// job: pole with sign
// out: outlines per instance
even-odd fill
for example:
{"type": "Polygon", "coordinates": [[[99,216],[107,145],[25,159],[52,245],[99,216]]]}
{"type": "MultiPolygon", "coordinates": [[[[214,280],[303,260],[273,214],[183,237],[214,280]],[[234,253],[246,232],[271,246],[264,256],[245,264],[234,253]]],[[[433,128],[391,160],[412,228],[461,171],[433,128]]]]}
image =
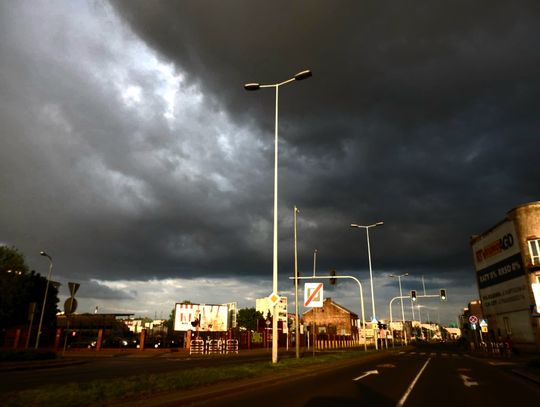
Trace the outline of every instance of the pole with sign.
{"type": "Polygon", "coordinates": [[[316,348],[315,339],[315,309],[323,306],[323,283],[305,283],[304,288],[304,306],[313,308],[312,312],[313,316],[312,329],[312,337],[313,357],[315,354],[315,346],[316,348]]]}

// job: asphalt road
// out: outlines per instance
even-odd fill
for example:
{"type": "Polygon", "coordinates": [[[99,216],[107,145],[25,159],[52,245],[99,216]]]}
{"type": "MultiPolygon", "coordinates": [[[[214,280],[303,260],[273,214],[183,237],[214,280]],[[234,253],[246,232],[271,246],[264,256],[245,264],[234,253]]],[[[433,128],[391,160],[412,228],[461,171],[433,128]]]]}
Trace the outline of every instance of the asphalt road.
{"type": "Polygon", "coordinates": [[[459,353],[428,351],[407,351],[395,353],[371,362],[363,362],[338,369],[319,373],[316,367],[311,375],[267,385],[258,386],[248,390],[243,389],[241,393],[221,394],[216,397],[204,396],[191,405],[204,406],[229,406],[250,405],[279,407],[284,406],[372,406],[376,407],[387,406],[499,406],[536,405],[540,399],[540,388],[507,372],[511,365],[502,363],[491,365],[487,360],[478,360],[459,353]]]}

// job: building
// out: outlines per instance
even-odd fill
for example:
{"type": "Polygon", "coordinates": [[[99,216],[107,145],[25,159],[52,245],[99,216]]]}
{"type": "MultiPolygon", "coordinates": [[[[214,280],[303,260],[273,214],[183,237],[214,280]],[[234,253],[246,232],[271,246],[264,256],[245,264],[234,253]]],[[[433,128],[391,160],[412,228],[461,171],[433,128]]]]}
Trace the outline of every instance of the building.
{"type": "MultiPolygon", "coordinates": [[[[256,299],[256,311],[259,311],[265,318],[268,316],[273,314],[273,308],[268,297],[264,297],[262,298],[256,299]]],[[[280,300],[277,306],[278,321],[283,321],[281,322],[287,323],[288,309],[288,304],[287,297],[280,297],[280,300]]]]}
{"type": "Polygon", "coordinates": [[[331,298],[326,298],[323,303],[323,307],[313,308],[307,311],[303,315],[304,325],[309,326],[315,326],[315,334],[321,334],[348,336],[357,335],[358,331],[358,315],[348,310],[337,303],[333,302],[331,298]]]}
{"type": "Polygon", "coordinates": [[[489,340],[510,337],[515,347],[523,350],[536,351],[540,350],[540,201],[518,206],[507,213],[505,218],[488,230],[471,238],[471,245],[483,315],[488,324],[489,340]]]}

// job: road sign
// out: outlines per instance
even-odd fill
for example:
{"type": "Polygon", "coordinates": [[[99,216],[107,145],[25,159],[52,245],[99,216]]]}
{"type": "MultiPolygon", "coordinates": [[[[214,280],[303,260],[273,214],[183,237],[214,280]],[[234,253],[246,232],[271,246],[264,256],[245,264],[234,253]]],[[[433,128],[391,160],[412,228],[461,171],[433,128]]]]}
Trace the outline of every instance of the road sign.
{"type": "Polygon", "coordinates": [[[304,296],[304,307],[323,307],[323,283],[305,283],[304,296]]]}
{"type": "Polygon", "coordinates": [[[478,317],[474,315],[471,315],[469,318],[469,323],[474,324],[478,323],[478,317]]]}
{"type": "Polygon", "coordinates": [[[67,299],[64,304],[64,310],[66,314],[70,314],[74,313],[77,308],[77,300],[74,298],[71,297],[67,299]]]}
{"type": "Polygon", "coordinates": [[[273,292],[268,296],[269,301],[271,306],[274,307],[279,303],[280,299],[279,295],[277,293],[273,292]]]}
{"type": "Polygon", "coordinates": [[[69,282],[68,281],[68,285],[70,293],[71,296],[74,297],[77,291],[80,286],[80,284],[79,283],[69,282]]]}

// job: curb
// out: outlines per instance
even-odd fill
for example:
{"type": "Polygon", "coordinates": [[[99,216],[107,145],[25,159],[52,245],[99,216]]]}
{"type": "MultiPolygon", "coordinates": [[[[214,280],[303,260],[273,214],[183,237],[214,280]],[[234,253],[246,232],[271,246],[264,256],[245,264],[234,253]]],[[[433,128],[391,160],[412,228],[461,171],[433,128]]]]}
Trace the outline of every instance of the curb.
{"type": "Polygon", "coordinates": [[[81,364],[88,363],[84,360],[60,360],[62,361],[54,360],[46,361],[40,361],[18,362],[3,362],[0,366],[0,372],[18,371],[31,370],[44,369],[68,366],[81,364]]]}
{"type": "Polygon", "coordinates": [[[527,370],[523,369],[514,369],[510,370],[515,374],[536,383],[536,384],[540,385],[540,376],[537,374],[528,372],[527,370]]]}

